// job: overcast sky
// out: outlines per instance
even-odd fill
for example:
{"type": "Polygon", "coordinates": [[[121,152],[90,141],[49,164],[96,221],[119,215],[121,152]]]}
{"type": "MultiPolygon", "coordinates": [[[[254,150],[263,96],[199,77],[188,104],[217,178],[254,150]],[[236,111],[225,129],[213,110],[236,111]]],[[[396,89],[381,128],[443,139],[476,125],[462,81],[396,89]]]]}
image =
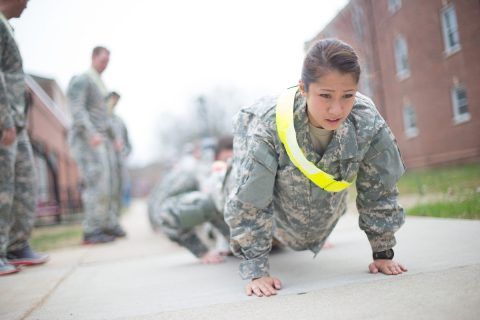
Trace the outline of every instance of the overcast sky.
{"type": "Polygon", "coordinates": [[[304,42],[314,37],[346,4],[348,0],[296,0],[292,1],[254,0],[230,1],[226,0],[177,0],[173,1],[137,0],[31,0],[21,18],[11,20],[24,61],[25,72],[55,79],[65,91],[72,75],[81,73],[89,68],[91,49],[97,45],[104,45],[111,50],[110,64],[103,77],[108,88],[120,92],[122,97],[117,109],[119,115],[123,117],[128,127],[134,150],[129,164],[143,165],[155,160],[161,150],[155,140],[156,127],[162,123],[162,115],[166,112],[188,112],[194,97],[205,92],[213,92],[218,88],[236,88],[250,97],[254,97],[280,91],[298,81],[302,65],[304,42]]]}

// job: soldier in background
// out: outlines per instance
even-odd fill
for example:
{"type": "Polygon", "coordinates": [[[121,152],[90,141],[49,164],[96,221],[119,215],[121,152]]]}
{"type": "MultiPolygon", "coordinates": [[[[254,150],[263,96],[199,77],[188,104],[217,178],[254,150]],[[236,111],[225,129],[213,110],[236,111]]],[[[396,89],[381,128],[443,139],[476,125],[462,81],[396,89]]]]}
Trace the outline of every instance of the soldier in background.
{"type": "Polygon", "coordinates": [[[199,190],[198,173],[200,166],[201,151],[197,145],[187,144],[182,151],[180,158],[169,172],[164,175],[151,191],[148,198],[148,215],[150,224],[154,231],[159,231],[162,224],[158,214],[159,211],[163,205],[163,202],[168,198],[180,194],[199,190]]]}
{"type": "MultiPolygon", "coordinates": [[[[132,150],[127,128],[123,120],[115,113],[115,109],[120,99],[120,94],[114,91],[108,95],[108,105],[111,118],[111,124],[114,134],[114,165],[112,175],[112,188],[116,201],[114,201],[113,209],[111,214],[116,214],[118,218],[123,207],[123,202],[124,196],[128,191],[129,180],[128,171],[126,165],[126,159],[130,154],[132,150]]],[[[118,235],[126,236],[125,232],[119,225],[118,230],[118,235]]]]}
{"type": "Polygon", "coordinates": [[[370,271],[393,275],[407,271],[405,267],[393,260],[393,247],[396,243],[394,234],[404,222],[404,211],[398,203],[396,183],[405,170],[395,139],[388,126],[370,99],[356,92],[360,73],[357,55],[349,45],[334,39],[323,39],[314,44],[305,56],[299,88],[293,87],[278,100],[272,99],[263,100],[252,106],[241,110],[235,120],[233,173],[235,184],[225,206],[225,219],[230,228],[231,236],[231,247],[234,254],[243,259],[240,265],[241,278],[251,280],[245,287],[246,295],[267,296],[274,295],[281,286],[280,280],[269,273],[269,256],[273,237],[294,250],[311,250],[315,255],[320,251],[333,228],[346,210],[347,192],[344,188],[356,178],[357,198],[360,228],[365,231],[373,252],[373,261],[369,266],[370,271]]]}
{"type": "Polygon", "coordinates": [[[114,135],[106,102],[109,93],[100,76],[108,66],[110,55],[109,49],[101,46],[93,48],[91,68],[86,72],[71,79],[67,92],[67,96],[73,120],[73,124],[69,134],[69,142],[71,146],[73,155],[79,167],[82,177],[82,199],[85,216],[83,225],[84,229],[84,244],[93,244],[109,242],[124,235],[118,223],[117,215],[112,213],[115,199],[111,181],[114,165],[114,135]]]}
{"type": "MultiPolygon", "coordinates": [[[[224,193],[224,182],[228,166],[226,162],[231,156],[233,142],[231,136],[219,140],[218,144],[215,150],[215,162],[210,163],[207,175],[197,176],[202,170],[199,165],[201,161],[192,159],[192,156],[188,156],[180,161],[179,165],[162,179],[152,192],[149,198],[149,216],[153,227],[162,231],[173,241],[185,247],[205,264],[223,262],[225,255],[229,253],[228,249],[211,248],[199,235],[198,227],[208,221],[216,229],[223,240],[229,239],[229,230],[223,219],[224,193]]],[[[222,242],[221,238],[217,241],[222,242]]]]}
{"type": "Polygon", "coordinates": [[[34,223],[36,199],[36,190],[33,154],[26,128],[25,109],[25,82],[21,56],[13,35],[13,30],[7,20],[20,17],[29,0],[0,0],[0,46],[1,50],[0,59],[0,276],[17,272],[20,265],[35,265],[45,263],[48,259],[48,255],[36,253],[32,250],[28,242],[34,223]]]}

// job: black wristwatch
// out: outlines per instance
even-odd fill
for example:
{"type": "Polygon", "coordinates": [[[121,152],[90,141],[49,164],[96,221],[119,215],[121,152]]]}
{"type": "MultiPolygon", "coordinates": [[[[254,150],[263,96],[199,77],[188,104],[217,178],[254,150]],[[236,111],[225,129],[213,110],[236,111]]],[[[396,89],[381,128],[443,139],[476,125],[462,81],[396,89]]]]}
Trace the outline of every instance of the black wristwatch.
{"type": "Polygon", "coordinates": [[[385,259],[392,260],[394,256],[394,252],[393,249],[389,249],[384,251],[378,252],[374,252],[373,255],[373,259],[376,260],[381,259],[385,259]]]}

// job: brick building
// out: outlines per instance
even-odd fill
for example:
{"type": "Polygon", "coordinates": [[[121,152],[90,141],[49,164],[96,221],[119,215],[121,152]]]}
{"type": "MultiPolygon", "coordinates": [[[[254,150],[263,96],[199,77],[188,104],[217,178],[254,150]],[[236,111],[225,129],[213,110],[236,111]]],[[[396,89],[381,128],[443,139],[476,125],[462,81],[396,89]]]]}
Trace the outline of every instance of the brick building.
{"type": "Polygon", "coordinates": [[[472,0],[352,0],[313,40],[306,42],[306,47],[319,38],[336,37],[352,45],[360,56],[363,73],[360,82],[360,90],[371,97],[397,137],[405,162],[409,168],[467,162],[480,161],[480,62],[480,2],[472,0]]]}
{"type": "Polygon", "coordinates": [[[81,211],[81,197],[79,191],[80,178],[76,164],[70,154],[67,139],[67,132],[70,120],[66,110],[65,98],[60,88],[54,80],[40,77],[27,75],[26,81],[29,98],[27,118],[28,122],[28,130],[34,153],[37,181],[37,217],[54,216],[57,221],[61,220],[64,214],[81,211]]]}

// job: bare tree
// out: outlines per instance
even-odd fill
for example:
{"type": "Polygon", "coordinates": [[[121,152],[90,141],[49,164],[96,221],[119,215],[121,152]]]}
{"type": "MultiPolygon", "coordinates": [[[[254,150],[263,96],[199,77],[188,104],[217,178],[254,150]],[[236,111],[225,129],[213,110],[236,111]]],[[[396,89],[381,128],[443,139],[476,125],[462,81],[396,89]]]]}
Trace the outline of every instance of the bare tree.
{"type": "Polygon", "coordinates": [[[208,93],[200,95],[195,99],[195,105],[199,121],[200,131],[202,137],[219,137],[226,134],[231,134],[232,128],[232,117],[240,108],[245,102],[244,94],[237,90],[232,88],[218,88],[208,93]]]}
{"type": "Polygon", "coordinates": [[[191,100],[191,104],[188,108],[191,112],[164,114],[159,122],[157,134],[159,143],[159,161],[164,162],[168,162],[173,160],[181,154],[187,144],[198,143],[204,138],[215,139],[228,134],[232,134],[232,119],[234,115],[248,100],[248,95],[235,88],[227,88],[215,88],[208,92],[200,94],[195,97],[191,100]]]}

